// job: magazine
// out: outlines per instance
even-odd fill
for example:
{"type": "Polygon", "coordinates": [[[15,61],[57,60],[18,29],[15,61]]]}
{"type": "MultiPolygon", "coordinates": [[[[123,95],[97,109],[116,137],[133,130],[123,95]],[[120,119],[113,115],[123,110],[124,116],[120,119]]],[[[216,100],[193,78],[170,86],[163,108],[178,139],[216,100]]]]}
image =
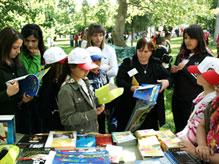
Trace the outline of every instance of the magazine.
{"type": "Polygon", "coordinates": [[[67,150],[74,150],[76,147],[76,142],[77,132],[75,131],[50,131],[45,146],[45,148],[51,148],[67,150]]]}
{"type": "Polygon", "coordinates": [[[26,75],[10,80],[6,82],[6,85],[8,85],[14,81],[18,81],[20,90],[23,95],[24,93],[30,96],[37,96],[39,89],[40,85],[40,81],[41,81],[43,76],[49,71],[50,67],[49,68],[41,70],[41,71],[35,74],[30,74],[26,75]]]}

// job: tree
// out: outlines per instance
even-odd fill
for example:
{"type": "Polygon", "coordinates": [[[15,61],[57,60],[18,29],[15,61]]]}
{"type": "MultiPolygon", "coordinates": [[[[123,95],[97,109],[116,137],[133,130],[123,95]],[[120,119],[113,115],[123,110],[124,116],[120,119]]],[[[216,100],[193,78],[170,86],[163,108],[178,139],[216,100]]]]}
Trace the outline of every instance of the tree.
{"type": "Polygon", "coordinates": [[[216,17],[215,30],[214,35],[215,41],[217,37],[219,34],[219,0],[217,0],[217,7],[215,11],[216,12],[215,15],[216,13],[216,17]]]}
{"type": "Polygon", "coordinates": [[[124,46],[126,45],[124,40],[123,33],[124,35],[125,25],[126,17],[127,13],[127,9],[128,5],[126,0],[118,0],[118,2],[119,6],[117,10],[117,14],[115,20],[115,24],[114,28],[112,32],[112,36],[114,44],[118,46],[124,46]]]}

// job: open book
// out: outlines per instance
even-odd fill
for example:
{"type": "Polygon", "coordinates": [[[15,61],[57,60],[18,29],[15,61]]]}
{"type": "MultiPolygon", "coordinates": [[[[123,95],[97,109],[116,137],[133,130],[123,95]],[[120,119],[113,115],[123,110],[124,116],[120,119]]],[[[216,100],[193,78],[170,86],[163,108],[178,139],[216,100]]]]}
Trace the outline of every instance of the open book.
{"type": "Polygon", "coordinates": [[[22,94],[24,94],[24,93],[30,96],[35,96],[39,93],[38,92],[40,85],[40,81],[41,81],[43,76],[49,71],[50,67],[49,68],[41,70],[41,71],[35,74],[30,74],[26,75],[10,80],[6,82],[6,85],[8,85],[14,81],[18,81],[20,90],[21,90],[22,94]]]}
{"type": "Polygon", "coordinates": [[[122,95],[122,94],[124,90],[124,88],[119,88],[115,85],[110,83],[108,84],[107,84],[95,90],[95,96],[97,97],[99,105],[100,104],[104,104],[108,103],[112,101],[121,95],[122,95]]]}

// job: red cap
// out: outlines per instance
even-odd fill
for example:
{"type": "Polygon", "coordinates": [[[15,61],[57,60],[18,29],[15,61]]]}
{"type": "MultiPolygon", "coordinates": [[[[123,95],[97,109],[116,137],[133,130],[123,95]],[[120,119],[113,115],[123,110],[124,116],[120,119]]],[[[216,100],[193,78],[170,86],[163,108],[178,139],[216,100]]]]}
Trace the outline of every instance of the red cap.
{"type": "Polygon", "coordinates": [[[216,73],[215,70],[210,70],[201,74],[206,81],[208,81],[209,84],[214,85],[218,85],[219,83],[219,74],[216,73]]]}
{"type": "Polygon", "coordinates": [[[198,68],[198,65],[190,65],[192,66],[188,66],[187,70],[189,70],[187,71],[193,74],[201,74],[201,73],[198,68]]]}
{"type": "Polygon", "coordinates": [[[96,64],[91,62],[91,63],[78,64],[79,68],[83,69],[84,70],[88,71],[92,69],[98,68],[98,64],[97,66],[96,64]]]}

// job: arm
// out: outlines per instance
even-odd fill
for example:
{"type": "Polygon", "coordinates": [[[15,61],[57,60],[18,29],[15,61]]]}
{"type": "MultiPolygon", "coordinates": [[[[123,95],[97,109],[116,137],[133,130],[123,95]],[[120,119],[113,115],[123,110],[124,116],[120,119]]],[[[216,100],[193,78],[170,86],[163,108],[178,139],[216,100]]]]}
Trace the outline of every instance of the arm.
{"type": "Polygon", "coordinates": [[[209,161],[210,157],[210,149],[207,145],[206,140],[205,123],[204,119],[203,118],[198,126],[197,130],[197,134],[196,137],[198,146],[196,148],[196,152],[201,160],[208,161],[209,161]]]}
{"type": "Polygon", "coordinates": [[[68,126],[73,126],[81,124],[82,122],[86,122],[97,118],[97,114],[95,110],[90,110],[85,112],[81,112],[77,111],[75,103],[73,100],[73,95],[71,91],[72,90],[70,87],[64,86],[60,89],[58,96],[58,106],[59,108],[61,121],[63,125],[68,126]]]}

